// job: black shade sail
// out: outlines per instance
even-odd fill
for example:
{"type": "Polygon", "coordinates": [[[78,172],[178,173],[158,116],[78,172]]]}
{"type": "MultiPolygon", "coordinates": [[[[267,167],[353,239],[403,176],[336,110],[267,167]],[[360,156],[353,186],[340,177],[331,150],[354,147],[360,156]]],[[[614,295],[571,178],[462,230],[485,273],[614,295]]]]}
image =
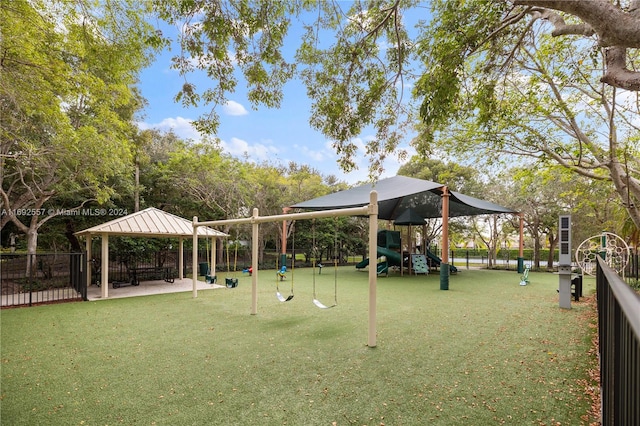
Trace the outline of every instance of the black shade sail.
{"type": "Polygon", "coordinates": [[[420,215],[413,209],[408,209],[403,212],[394,220],[394,224],[399,226],[414,225],[423,225],[426,223],[424,218],[420,215]]]}
{"type": "MultiPolygon", "coordinates": [[[[390,177],[374,183],[370,183],[296,204],[289,207],[307,210],[330,210],[364,206],[369,203],[369,195],[372,190],[378,191],[379,219],[394,220],[408,209],[412,209],[412,214],[424,218],[440,218],[442,207],[441,197],[444,185],[429,181],[403,176],[390,177]]],[[[505,213],[514,214],[518,212],[505,207],[456,192],[450,190],[450,217],[505,213]]]]}

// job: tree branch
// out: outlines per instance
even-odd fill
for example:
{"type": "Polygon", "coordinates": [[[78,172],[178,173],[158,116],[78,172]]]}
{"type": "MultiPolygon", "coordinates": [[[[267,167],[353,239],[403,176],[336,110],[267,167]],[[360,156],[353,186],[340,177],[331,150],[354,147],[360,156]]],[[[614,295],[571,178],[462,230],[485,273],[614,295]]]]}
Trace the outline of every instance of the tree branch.
{"type": "Polygon", "coordinates": [[[636,0],[632,1],[627,11],[607,0],[591,0],[587,1],[569,0],[514,0],[514,5],[527,6],[530,14],[535,18],[546,19],[554,26],[552,36],[579,35],[589,37],[597,33],[599,45],[607,48],[605,53],[606,63],[605,75],[600,81],[611,86],[632,91],[640,91],[640,73],[626,69],[626,48],[640,48],[640,2],[636,0]],[[554,11],[564,12],[579,18],[584,22],[578,24],[567,24],[562,16],[554,11]]]}
{"type": "Polygon", "coordinates": [[[605,58],[606,68],[605,75],[601,78],[601,82],[620,88],[631,91],[640,91],[640,73],[628,70],[626,67],[626,49],[622,47],[611,47],[605,50],[605,58]]]}
{"type": "Polygon", "coordinates": [[[587,1],[575,0],[515,0],[513,4],[539,8],[552,9],[573,15],[581,19],[595,30],[599,38],[600,46],[620,46],[630,48],[640,48],[640,26],[637,21],[640,10],[632,9],[625,11],[608,0],[591,0],[587,1]]]}
{"type": "Polygon", "coordinates": [[[579,35],[589,37],[595,35],[595,30],[590,25],[585,23],[577,24],[567,24],[561,15],[549,9],[541,9],[535,8],[531,10],[533,16],[541,19],[548,20],[554,27],[552,32],[552,36],[573,35],[579,35]]]}

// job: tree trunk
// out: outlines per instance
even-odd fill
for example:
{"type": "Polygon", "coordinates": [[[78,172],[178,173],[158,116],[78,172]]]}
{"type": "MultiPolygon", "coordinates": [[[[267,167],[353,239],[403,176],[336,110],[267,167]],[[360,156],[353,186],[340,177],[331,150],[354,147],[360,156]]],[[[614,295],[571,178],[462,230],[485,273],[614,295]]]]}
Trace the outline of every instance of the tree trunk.
{"type": "Polygon", "coordinates": [[[552,270],[553,270],[554,264],[554,254],[558,239],[554,233],[549,233],[548,239],[549,245],[549,252],[547,262],[547,269],[552,270]]]}
{"type": "MultiPolygon", "coordinates": [[[[32,269],[30,268],[35,267],[37,261],[36,257],[37,245],[38,234],[37,227],[31,226],[28,230],[26,234],[27,238],[27,251],[28,259],[25,272],[27,277],[31,276],[32,269]]],[[[35,272],[36,268],[32,271],[35,272]]]]}
{"type": "Polygon", "coordinates": [[[140,167],[138,162],[136,162],[135,165],[135,175],[134,198],[134,212],[138,212],[140,208],[140,167]]]}

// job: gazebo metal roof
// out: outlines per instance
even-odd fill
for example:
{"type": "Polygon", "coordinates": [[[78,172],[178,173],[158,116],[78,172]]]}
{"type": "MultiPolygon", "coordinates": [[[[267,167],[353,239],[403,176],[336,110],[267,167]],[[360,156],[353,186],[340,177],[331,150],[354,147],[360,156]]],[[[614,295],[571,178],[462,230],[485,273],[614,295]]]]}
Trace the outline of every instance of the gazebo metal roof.
{"type": "MultiPolygon", "coordinates": [[[[169,238],[193,236],[193,222],[173,214],[151,207],[78,232],[74,235],[80,236],[104,234],[112,236],[129,236],[169,238]]],[[[229,235],[208,227],[197,227],[198,236],[205,237],[227,237],[229,235]]]]}

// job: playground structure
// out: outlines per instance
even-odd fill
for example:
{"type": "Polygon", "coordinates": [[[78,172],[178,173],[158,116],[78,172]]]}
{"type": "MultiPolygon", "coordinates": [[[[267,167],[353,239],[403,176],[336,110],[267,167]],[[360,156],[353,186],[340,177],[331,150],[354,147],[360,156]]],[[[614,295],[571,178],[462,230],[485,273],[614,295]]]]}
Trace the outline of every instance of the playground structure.
{"type": "MultiPolygon", "coordinates": [[[[193,269],[197,270],[198,227],[210,227],[223,225],[252,224],[252,292],[251,315],[257,315],[257,289],[259,277],[258,260],[258,243],[259,227],[260,223],[279,222],[286,220],[302,220],[318,218],[348,216],[369,216],[369,258],[376,258],[377,254],[378,205],[377,190],[369,193],[369,202],[366,206],[349,208],[296,213],[268,216],[259,216],[259,210],[254,207],[252,217],[246,218],[200,222],[195,215],[193,219],[193,250],[194,254],[193,269]]],[[[369,313],[367,346],[376,347],[376,298],[377,274],[374,268],[369,269],[369,313]]],[[[193,297],[197,298],[197,278],[195,273],[193,279],[193,297]]]]}
{"type": "MultiPolygon", "coordinates": [[[[384,260],[377,262],[376,269],[378,275],[384,274],[387,275],[390,267],[397,267],[402,269],[405,265],[409,267],[409,271],[418,274],[429,274],[429,268],[439,268],[442,263],[442,259],[427,249],[425,254],[421,254],[411,253],[406,255],[399,253],[402,247],[401,240],[401,235],[399,231],[383,230],[379,230],[377,237],[377,246],[376,250],[377,254],[376,259],[384,258],[384,260]]],[[[370,258],[365,258],[364,260],[355,265],[356,269],[364,269],[370,264],[370,258]]],[[[449,273],[457,273],[457,268],[453,265],[449,265],[449,273]]]]}

